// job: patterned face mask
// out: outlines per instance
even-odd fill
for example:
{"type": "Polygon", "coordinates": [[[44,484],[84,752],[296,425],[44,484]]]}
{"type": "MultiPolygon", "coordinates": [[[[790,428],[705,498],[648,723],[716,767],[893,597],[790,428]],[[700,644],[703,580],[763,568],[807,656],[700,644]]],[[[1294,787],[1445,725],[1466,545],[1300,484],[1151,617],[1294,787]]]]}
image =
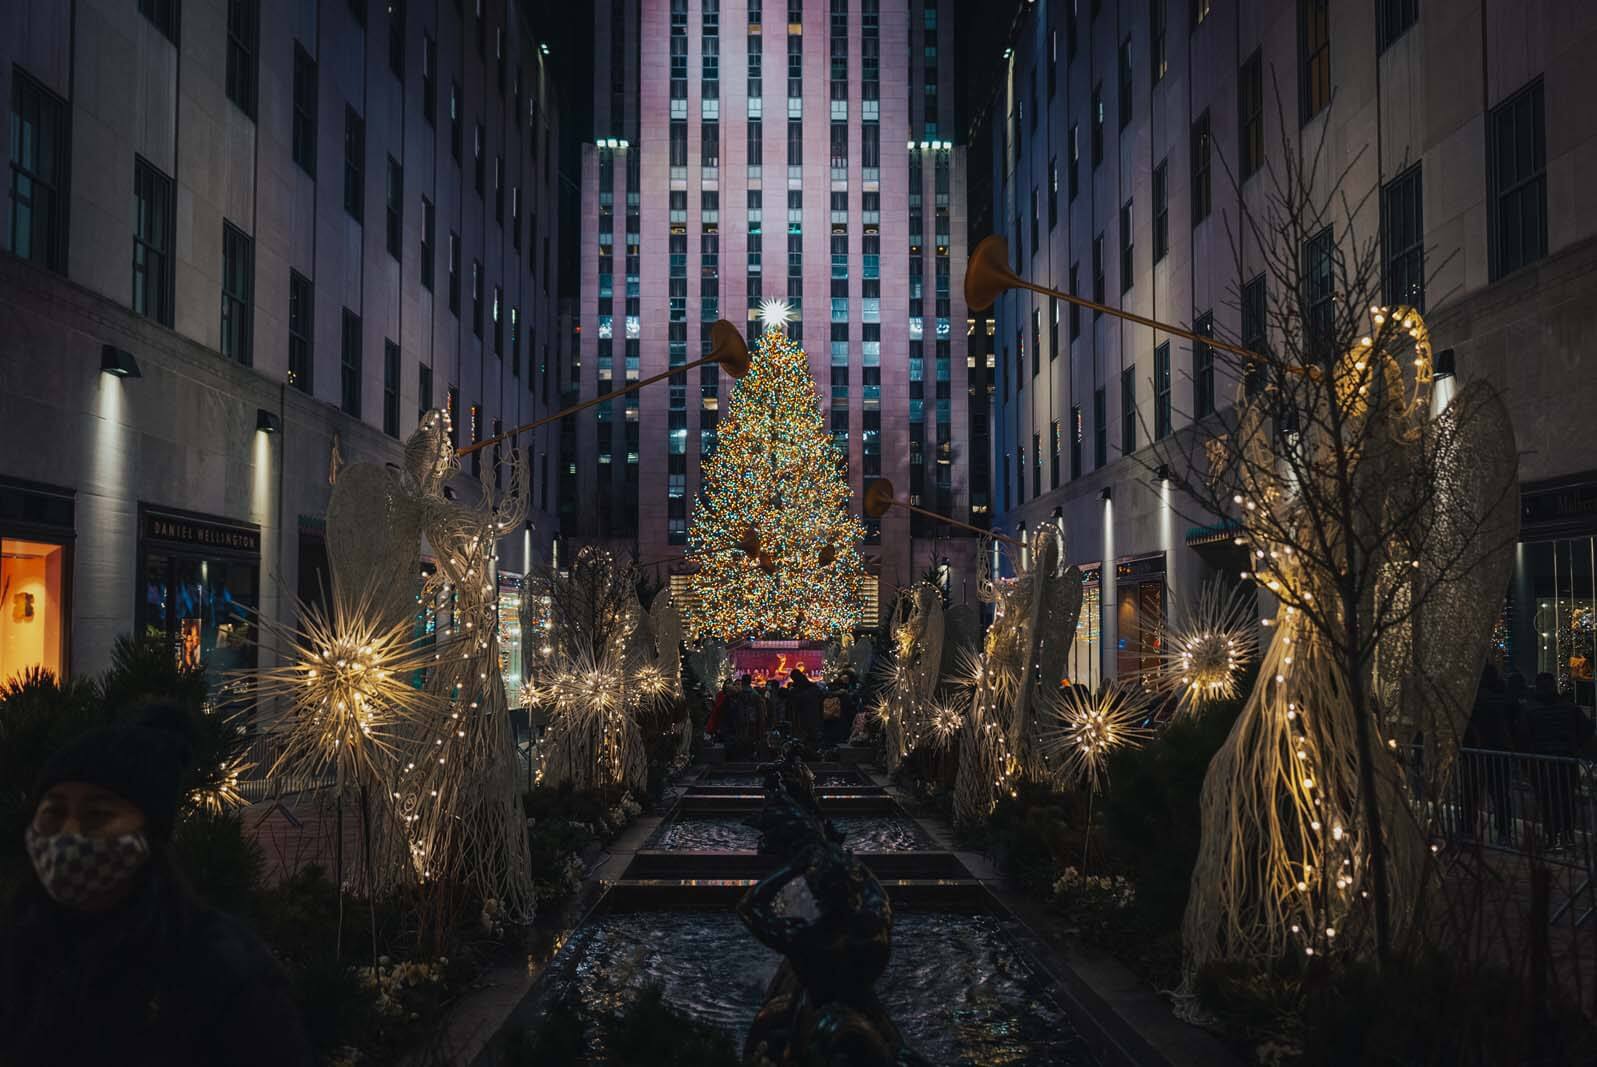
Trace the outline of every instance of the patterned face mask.
{"type": "Polygon", "coordinates": [[[38,879],[51,898],[67,907],[85,907],[112,896],[132,880],[149,858],[149,845],[144,833],[131,833],[108,837],[95,837],[69,833],[39,834],[30,825],[25,834],[26,844],[38,879]]]}

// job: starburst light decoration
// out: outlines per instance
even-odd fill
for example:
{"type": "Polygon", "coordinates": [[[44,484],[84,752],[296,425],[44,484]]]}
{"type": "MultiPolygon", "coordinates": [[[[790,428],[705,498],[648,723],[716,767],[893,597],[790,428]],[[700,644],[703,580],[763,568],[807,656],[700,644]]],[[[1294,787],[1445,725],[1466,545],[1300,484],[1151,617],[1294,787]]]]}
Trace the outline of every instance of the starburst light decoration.
{"type": "Polygon", "coordinates": [[[792,308],[787,300],[780,298],[766,298],[760,304],[758,314],[764,331],[781,331],[786,324],[794,319],[792,308]]]}
{"type": "Polygon", "coordinates": [[[1107,761],[1113,753],[1124,748],[1140,747],[1153,733],[1148,713],[1141,703],[1135,686],[1116,680],[1108,683],[1095,694],[1084,686],[1072,686],[1045,697],[1043,703],[1053,723],[1042,734],[1042,746],[1050,755],[1063,784],[1082,786],[1096,793],[1107,784],[1107,761]]]}
{"type": "Polygon", "coordinates": [[[220,763],[218,767],[219,775],[216,781],[206,787],[193,791],[189,799],[198,808],[212,814],[218,814],[246,806],[246,802],[238,789],[242,778],[257,766],[256,762],[248,759],[247,753],[238,753],[220,763]]]}
{"type": "Polygon", "coordinates": [[[1165,625],[1158,630],[1151,652],[1157,663],[1140,678],[1150,692],[1174,700],[1174,715],[1199,714],[1208,704],[1237,697],[1240,672],[1258,656],[1258,631],[1252,592],[1241,585],[1227,592],[1216,582],[1207,582],[1181,625],[1165,625]]]}

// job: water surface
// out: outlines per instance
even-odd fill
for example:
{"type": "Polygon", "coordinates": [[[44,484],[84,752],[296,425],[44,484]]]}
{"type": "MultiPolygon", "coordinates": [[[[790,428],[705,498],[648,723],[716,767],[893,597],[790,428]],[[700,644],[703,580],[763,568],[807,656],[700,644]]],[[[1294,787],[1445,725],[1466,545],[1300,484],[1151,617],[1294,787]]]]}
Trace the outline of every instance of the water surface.
{"type": "MultiPolygon", "coordinates": [[[[649,847],[664,850],[754,852],[758,849],[759,831],[744,823],[745,815],[722,816],[682,816],[670,821],[649,847]]],[[[911,819],[897,815],[845,815],[832,817],[832,823],[845,834],[843,846],[853,851],[863,853],[922,851],[935,848],[911,819]]]]}

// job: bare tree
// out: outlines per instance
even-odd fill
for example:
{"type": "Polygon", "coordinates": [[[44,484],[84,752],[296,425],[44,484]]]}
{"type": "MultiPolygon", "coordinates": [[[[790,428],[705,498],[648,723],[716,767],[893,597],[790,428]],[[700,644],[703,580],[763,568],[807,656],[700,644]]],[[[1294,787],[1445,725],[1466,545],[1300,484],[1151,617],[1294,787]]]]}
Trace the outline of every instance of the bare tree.
{"type": "Polygon", "coordinates": [[[1266,292],[1236,290],[1256,350],[1226,339],[1194,352],[1199,374],[1229,371],[1238,398],[1154,446],[1150,469],[1163,468],[1197,523],[1227,522],[1250,554],[1249,576],[1280,605],[1256,690],[1208,773],[1203,794],[1203,835],[1184,932],[1190,968],[1218,958],[1269,958],[1295,945],[1310,954],[1370,951],[1384,962],[1413,917],[1429,867],[1424,801],[1446,774],[1478,679],[1492,621],[1505,590],[1517,525],[1514,439],[1502,401],[1485,382],[1470,382],[1449,399],[1438,388],[1423,316],[1414,307],[1385,305],[1375,187],[1354,189],[1359,153],[1337,170],[1328,163],[1324,129],[1316,143],[1302,145],[1283,119],[1278,93],[1280,145],[1259,175],[1265,207],[1226,217],[1237,279],[1263,272],[1266,292]]]}

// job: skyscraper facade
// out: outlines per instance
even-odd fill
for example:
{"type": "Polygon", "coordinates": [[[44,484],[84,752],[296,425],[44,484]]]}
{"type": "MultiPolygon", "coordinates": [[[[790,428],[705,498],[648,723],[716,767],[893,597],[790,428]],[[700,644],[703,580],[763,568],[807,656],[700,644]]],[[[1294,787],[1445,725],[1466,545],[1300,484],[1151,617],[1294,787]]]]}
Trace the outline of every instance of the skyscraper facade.
{"type": "MultiPolygon", "coordinates": [[[[1597,32],[1597,10],[1545,0],[1454,5],[1395,0],[1039,0],[1020,8],[992,115],[993,219],[1022,278],[1253,349],[1272,344],[1269,307],[1281,274],[1270,262],[1302,263],[1301,322],[1335,303],[1333,256],[1362,244],[1376,255],[1386,303],[1422,308],[1441,370],[1490,381],[1505,396],[1521,451],[1522,540],[1500,630],[1499,658],[1529,674],[1554,670],[1569,687],[1597,660],[1597,581],[1590,566],[1597,537],[1597,432],[1591,410],[1589,309],[1597,304],[1597,210],[1577,172],[1597,142],[1583,111],[1594,84],[1586,46],[1597,32]],[[1288,151],[1311,168],[1319,201],[1342,188],[1327,217],[1303,220],[1301,248],[1270,214],[1273,186],[1288,151]]],[[[1220,516],[1204,516],[1158,478],[1158,447],[1181,434],[1210,435],[1241,384],[1207,346],[1020,290],[997,301],[994,469],[997,521],[1009,531],[1062,521],[1070,560],[1086,571],[1085,605],[1071,658],[1072,677],[1089,683],[1139,670],[1162,617],[1179,617],[1204,580],[1247,571],[1220,516]]]]}
{"type": "MultiPolygon", "coordinates": [[[[513,0],[393,0],[280,5],[247,0],[91,1],[0,6],[0,120],[8,123],[10,154],[0,240],[0,586],[27,597],[0,631],[0,681],[34,665],[60,673],[100,672],[119,634],[162,635],[187,659],[224,669],[254,662],[249,611],[293,624],[295,593],[316,599],[328,582],[324,522],[334,461],[398,464],[423,411],[451,408],[458,445],[534,419],[558,396],[558,109],[545,51],[513,0]]],[[[534,525],[505,539],[500,564],[517,572],[551,526],[550,449],[526,438],[464,460],[463,500],[518,446],[532,465],[534,525]]]]}
{"type": "MultiPolygon", "coordinates": [[[[964,152],[955,142],[952,4],[947,0],[601,0],[595,6],[595,130],[583,148],[578,371],[581,397],[596,396],[707,353],[711,324],[725,317],[752,333],[761,300],[784,299],[794,311],[788,330],[806,348],[821,404],[857,495],[873,478],[888,477],[904,499],[964,521],[971,515],[966,315],[959,286],[965,255],[964,152]]],[[[614,543],[666,577],[682,573],[693,504],[733,383],[712,366],[671,378],[667,386],[603,404],[568,431],[561,461],[563,499],[576,502],[561,535],[614,543]]],[[[937,568],[955,600],[974,597],[974,542],[896,508],[870,527],[865,551],[873,577],[864,616],[871,623],[899,588],[937,568]]]]}

